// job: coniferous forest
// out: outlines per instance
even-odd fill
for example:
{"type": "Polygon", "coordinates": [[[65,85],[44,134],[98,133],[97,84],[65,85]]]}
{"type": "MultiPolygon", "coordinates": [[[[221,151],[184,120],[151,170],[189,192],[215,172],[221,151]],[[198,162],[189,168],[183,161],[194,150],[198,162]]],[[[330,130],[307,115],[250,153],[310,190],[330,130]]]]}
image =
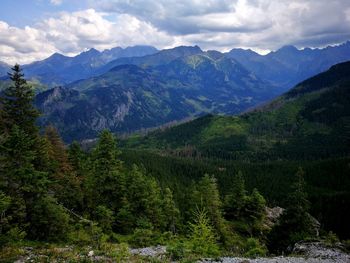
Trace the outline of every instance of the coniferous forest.
{"type": "MultiPolygon", "coordinates": [[[[135,248],[161,245],[166,246],[166,256],[161,260],[166,262],[174,260],[188,262],[210,257],[214,258],[225,255],[236,255],[248,257],[279,255],[292,252],[293,245],[302,240],[324,240],[330,244],[350,238],[350,232],[348,223],[349,213],[345,207],[349,207],[349,159],[343,156],[312,160],[274,160],[257,162],[217,156],[215,145],[210,148],[203,143],[207,155],[201,156],[188,147],[181,148],[181,152],[147,151],[147,147],[129,147],[135,143],[142,145],[144,139],[131,137],[120,142],[114,134],[107,130],[102,131],[93,143],[83,144],[75,141],[66,146],[54,125],[39,127],[37,123],[40,113],[33,104],[34,91],[26,81],[19,65],[15,65],[10,74],[11,84],[1,94],[0,177],[0,241],[1,253],[8,262],[25,253],[21,247],[31,246],[48,251],[63,244],[75,248],[62,258],[52,250],[48,260],[90,261],[89,252],[103,255],[101,260],[122,262],[146,260],[131,254],[128,247],[135,248]],[[278,220],[267,212],[278,206],[283,207],[283,211],[278,220]],[[330,181],[328,174],[338,176],[330,181]],[[80,258],[75,258],[74,253],[80,253],[80,258]]],[[[171,140],[178,132],[182,125],[165,131],[166,140],[171,140]]]]}

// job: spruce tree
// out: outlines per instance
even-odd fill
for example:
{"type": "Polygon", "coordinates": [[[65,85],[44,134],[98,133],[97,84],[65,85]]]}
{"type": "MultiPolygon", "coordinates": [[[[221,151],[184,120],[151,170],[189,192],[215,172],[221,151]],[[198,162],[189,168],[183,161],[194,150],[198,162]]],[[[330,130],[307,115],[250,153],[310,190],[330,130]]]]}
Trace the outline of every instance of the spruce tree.
{"type": "Polygon", "coordinates": [[[314,236],[314,232],[312,220],[310,215],[308,212],[310,203],[307,198],[307,194],[305,189],[304,172],[300,167],[296,174],[296,179],[292,187],[292,192],[289,196],[287,202],[287,206],[280,219],[278,224],[274,226],[270,233],[269,242],[269,249],[273,252],[282,252],[292,248],[295,243],[306,238],[314,236]]]}
{"type": "Polygon", "coordinates": [[[97,143],[95,147],[92,151],[91,158],[90,171],[86,181],[85,188],[89,197],[89,202],[92,209],[94,209],[99,205],[103,205],[112,210],[112,211],[116,211],[120,206],[123,184],[122,163],[119,158],[120,152],[117,147],[116,139],[112,133],[106,130],[101,132],[97,143]]]}
{"type": "Polygon", "coordinates": [[[8,210],[11,225],[15,226],[17,234],[27,232],[29,238],[35,239],[42,238],[50,238],[53,232],[46,232],[42,223],[47,222],[51,213],[48,209],[59,213],[58,217],[50,219],[50,225],[56,227],[55,235],[58,236],[58,232],[64,235],[65,231],[61,226],[63,225],[59,218],[67,217],[64,211],[59,209],[54,198],[49,197],[49,190],[48,186],[50,183],[48,176],[47,149],[43,139],[39,135],[38,128],[35,124],[36,119],[39,115],[33,104],[34,95],[32,89],[27,85],[20,68],[18,64],[12,68],[13,72],[9,74],[13,84],[5,90],[1,98],[2,106],[2,118],[4,122],[1,133],[1,160],[2,186],[3,190],[11,199],[11,204],[8,210]],[[37,207],[44,203],[41,210],[45,213],[38,214],[37,207]]]}
{"type": "Polygon", "coordinates": [[[173,194],[171,190],[167,187],[164,191],[163,198],[162,206],[163,212],[163,217],[162,221],[165,226],[165,230],[170,231],[174,233],[176,232],[176,227],[178,223],[180,213],[174,202],[173,198],[173,194]]]}
{"type": "Polygon", "coordinates": [[[227,223],[223,217],[222,208],[222,204],[219,193],[215,177],[206,174],[198,183],[197,188],[192,197],[195,202],[195,206],[193,212],[198,208],[203,209],[207,212],[208,217],[220,239],[224,244],[228,245],[230,237],[229,231],[227,225],[227,223]]]}
{"type": "Polygon", "coordinates": [[[189,239],[191,252],[195,254],[200,257],[215,257],[219,255],[219,247],[217,243],[218,238],[215,230],[213,226],[205,209],[203,207],[202,209],[198,209],[194,212],[193,217],[193,222],[189,223],[190,234],[189,239]]]}
{"type": "Polygon", "coordinates": [[[4,95],[1,100],[3,107],[2,113],[3,113],[2,119],[3,119],[5,128],[8,132],[15,124],[19,127],[29,135],[35,135],[37,130],[35,122],[40,113],[34,108],[33,103],[34,93],[32,87],[29,86],[26,81],[23,77],[20,66],[17,63],[12,69],[12,73],[9,73],[10,78],[13,82],[13,84],[4,90],[4,95]]]}
{"type": "Polygon", "coordinates": [[[224,204],[225,216],[228,220],[236,220],[240,219],[242,212],[242,210],[245,204],[247,197],[245,188],[245,184],[242,172],[240,171],[239,170],[237,174],[233,176],[232,188],[229,195],[226,196],[224,204]]]}

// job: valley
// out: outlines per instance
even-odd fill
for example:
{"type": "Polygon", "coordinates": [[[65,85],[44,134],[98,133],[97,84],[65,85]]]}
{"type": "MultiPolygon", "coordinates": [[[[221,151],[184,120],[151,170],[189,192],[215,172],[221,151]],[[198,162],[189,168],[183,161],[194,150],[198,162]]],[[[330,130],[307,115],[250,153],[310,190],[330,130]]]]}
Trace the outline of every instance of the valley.
{"type": "MultiPolygon", "coordinates": [[[[66,57],[56,54],[45,60],[23,66],[25,81],[20,66],[16,65],[9,76],[1,79],[0,135],[1,151],[0,209],[3,215],[0,242],[0,248],[7,262],[17,259],[56,260],[136,262],[152,260],[190,262],[204,262],[202,258],[220,258],[229,262],[249,258],[272,260],[263,257],[295,252],[301,239],[308,246],[333,251],[336,247],[340,260],[348,260],[350,231],[349,227],[350,187],[349,147],[350,143],[350,62],[343,62],[347,57],[348,42],[339,46],[312,50],[287,47],[263,56],[242,49],[224,53],[183,46],[160,51],[146,46],[102,51],[90,50],[75,57],[66,57]],[[156,257],[131,253],[141,248],[152,251],[154,246],[162,248],[162,255],[156,257]],[[318,66],[307,71],[311,59],[318,66]],[[271,219],[270,211],[284,211],[271,219]],[[326,57],[336,50],[344,55],[326,57]],[[290,66],[282,67],[282,60],[291,61],[290,66]],[[59,244],[67,244],[63,250],[59,244]]],[[[298,256],[309,257],[303,251],[298,256]]],[[[319,260],[314,254],[310,260],[319,260]]]]}

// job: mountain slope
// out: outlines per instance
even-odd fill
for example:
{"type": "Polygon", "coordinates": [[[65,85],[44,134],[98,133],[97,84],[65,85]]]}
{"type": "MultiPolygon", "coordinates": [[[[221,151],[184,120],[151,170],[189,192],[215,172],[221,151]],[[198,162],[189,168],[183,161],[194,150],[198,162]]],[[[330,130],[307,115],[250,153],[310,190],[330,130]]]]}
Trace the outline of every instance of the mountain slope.
{"type": "Polygon", "coordinates": [[[238,116],[217,116],[209,115],[181,125],[162,131],[155,131],[144,137],[134,136],[124,143],[126,147],[137,148],[147,148],[172,154],[196,156],[200,155],[211,156],[222,158],[255,160],[278,159],[309,159],[326,158],[332,156],[347,156],[350,152],[350,88],[350,61],[332,67],[327,71],[305,81],[301,83],[289,92],[257,110],[238,116]]]}
{"type": "Polygon", "coordinates": [[[350,60],[350,42],[347,42],[342,45],[320,49],[314,49],[306,48],[302,50],[299,50],[292,46],[286,46],[276,51],[263,56],[256,53],[250,50],[234,49],[227,53],[226,55],[235,59],[259,77],[281,87],[285,91],[300,82],[310,77],[326,70],[333,65],[350,60]]]}
{"type": "Polygon", "coordinates": [[[96,75],[102,74],[117,66],[128,64],[136,65],[143,67],[157,66],[169,63],[174,60],[179,58],[203,53],[203,51],[197,46],[180,46],[170,49],[165,49],[160,51],[156,53],[141,57],[120,58],[110,62],[96,71],[95,74],[96,75]]]}
{"type": "Polygon", "coordinates": [[[54,101],[49,99],[55,93],[68,93],[62,89],[56,89],[45,92],[36,101],[36,105],[44,114],[41,120],[42,125],[52,123],[58,127],[65,140],[94,138],[100,130],[108,128],[115,132],[131,132],[137,130],[159,126],[171,122],[189,118],[211,112],[230,113],[238,113],[270,98],[274,92],[273,88],[257,78],[232,59],[222,58],[215,60],[204,54],[176,58],[170,63],[156,67],[144,68],[134,65],[121,65],[100,76],[75,82],[67,86],[67,89],[77,91],[76,100],[71,101],[72,97],[61,95],[54,101]]]}
{"type": "Polygon", "coordinates": [[[97,68],[101,67],[109,62],[118,58],[143,56],[156,53],[158,50],[153,47],[147,46],[135,46],[123,49],[119,47],[108,50],[105,50],[101,52],[95,49],[91,49],[81,53],[74,57],[69,57],[56,53],[48,58],[41,61],[34,62],[23,67],[26,77],[38,79],[42,82],[51,86],[67,84],[74,81],[92,76],[97,68]]]}

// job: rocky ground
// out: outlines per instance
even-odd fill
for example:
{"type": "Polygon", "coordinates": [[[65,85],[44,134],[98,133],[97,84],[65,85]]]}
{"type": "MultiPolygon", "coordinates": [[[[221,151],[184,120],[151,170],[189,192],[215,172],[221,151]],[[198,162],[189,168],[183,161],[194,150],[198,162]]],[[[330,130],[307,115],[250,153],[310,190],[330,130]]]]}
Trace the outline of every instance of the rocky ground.
{"type": "Polygon", "coordinates": [[[296,256],[283,257],[283,256],[268,258],[261,258],[251,259],[235,257],[231,258],[227,257],[221,258],[218,260],[201,260],[200,263],[212,263],[216,262],[225,263],[317,263],[335,263],[333,262],[342,263],[350,263],[350,255],[344,252],[340,245],[328,246],[322,243],[318,242],[302,242],[296,244],[294,248],[293,252],[296,256]]]}
{"type": "MultiPolygon", "coordinates": [[[[277,257],[263,258],[264,257],[253,259],[244,258],[238,257],[225,257],[218,259],[214,260],[210,259],[204,259],[199,261],[198,263],[317,263],[335,263],[333,262],[342,263],[350,263],[350,255],[344,252],[340,245],[328,246],[322,243],[318,242],[311,242],[309,243],[303,242],[296,244],[293,253],[296,256],[285,257],[281,256],[277,257]]],[[[166,247],[162,246],[158,246],[156,247],[152,247],[137,249],[131,249],[130,252],[131,254],[151,257],[159,257],[166,254],[166,247]]]]}
{"type": "MultiPolygon", "coordinates": [[[[5,262],[14,262],[18,263],[31,262],[109,262],[171,262],[167,255],[165,246],[148,247],[136,249],[128,249],[126,245],[124,250],[119,247],[119,248],[112,249],[115,253],[108,255],[99,255],[91,249],[87,249],[78,253],[74,253],[73,247],[55,248],[49,252],[44,250],[40,253],[28,247],[24,248],[24,252],[20,258],[16,260],[5,262]],[[126,257],[120,257],[120,254],[125,254],[126,257]],[[54,252],[58,256],[51,257],[54,252]]],[[[217,259],[203,259],[196,262],[201,263],[335,263],[350,263],[350,255],[345,252],[341,244],[329,246],[319,242],[302,242],[296,244],[293,251],[293,256],[283,257],[284,256],[272,257],[262,257],[253,259],[238,257],[224,257],[217,259]]]]}

